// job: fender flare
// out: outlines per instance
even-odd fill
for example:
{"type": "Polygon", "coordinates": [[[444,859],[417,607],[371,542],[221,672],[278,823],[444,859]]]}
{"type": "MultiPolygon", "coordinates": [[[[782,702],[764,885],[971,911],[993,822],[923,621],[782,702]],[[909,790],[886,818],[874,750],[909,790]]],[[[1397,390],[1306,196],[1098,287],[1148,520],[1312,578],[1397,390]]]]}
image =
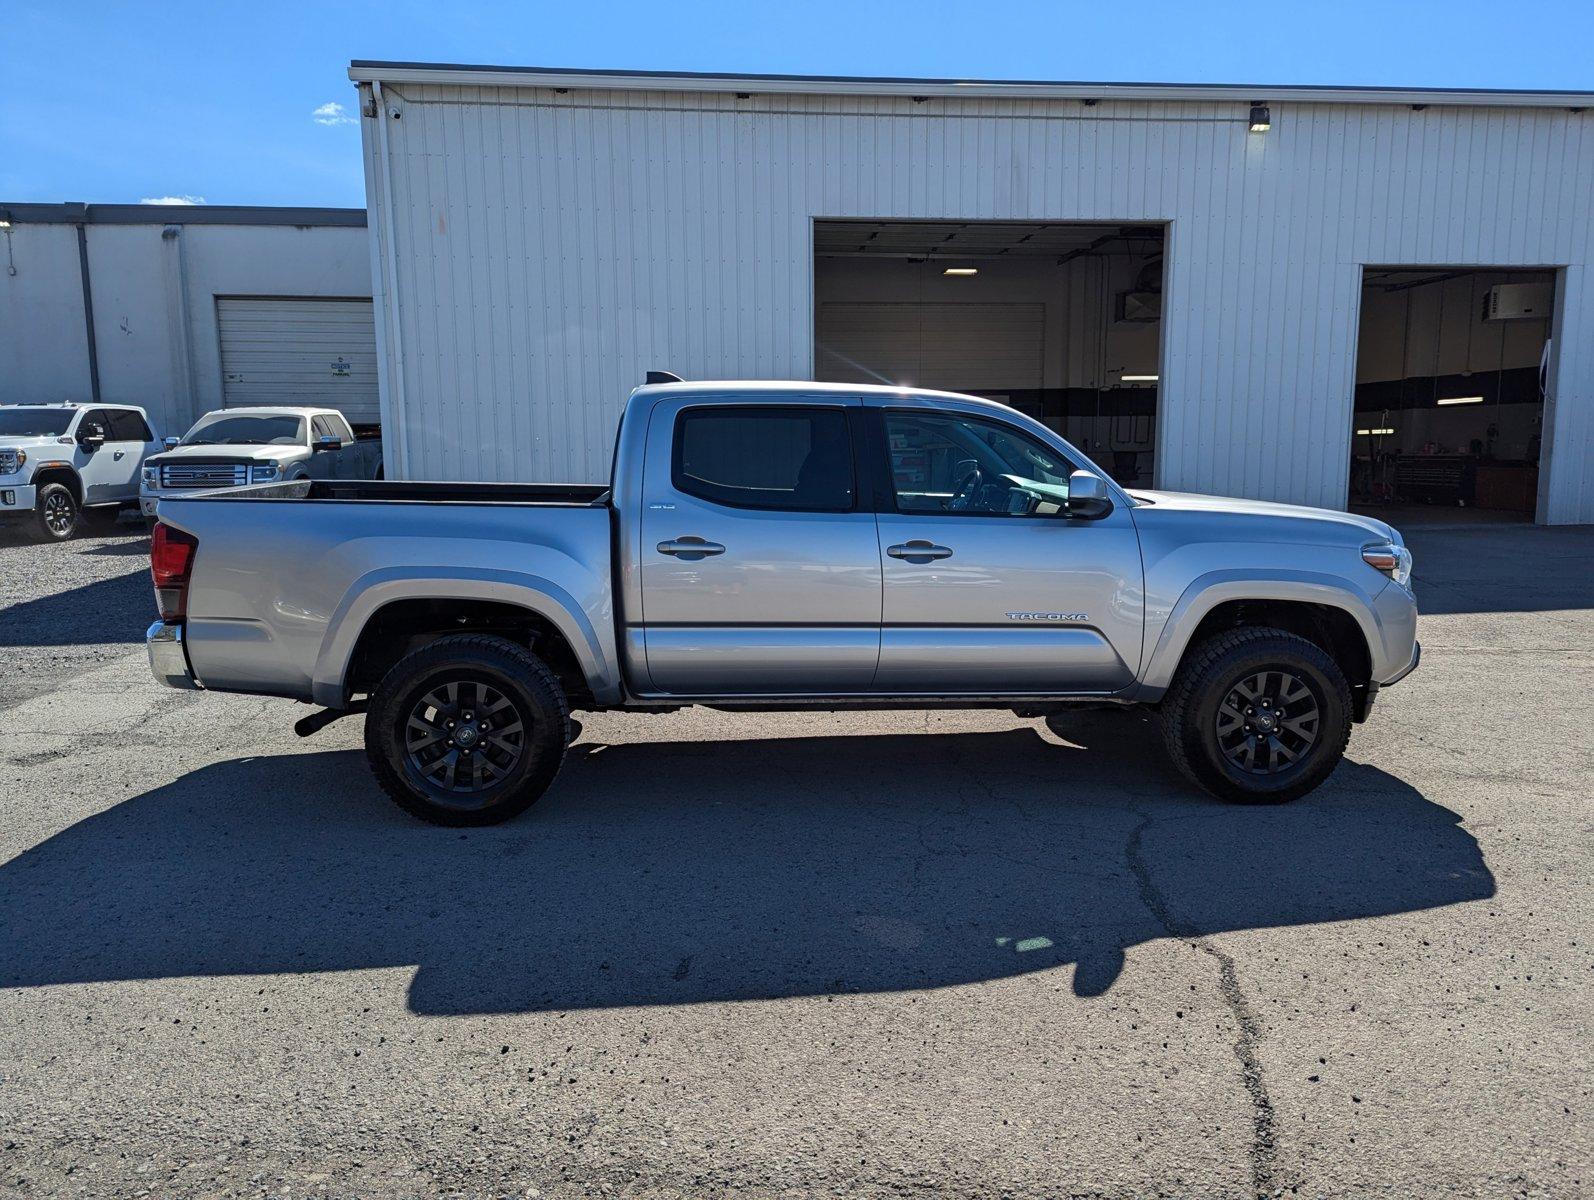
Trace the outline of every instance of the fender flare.
{"type": "Polygon", "coordinates": [[[1343,576],[1284,569],[1227,569],[1205,573],[1191,582],[1171,609],[1141,676],[1140,699],[1156,699],[1167,689],[1191,639],[1203,619],[1217,606],[1230,601],[1251,600],[1295,602],[1334,607],[1352,616],[1366,641],[1370,663],[1379,663],[1384,643],[1382,622],[1374,603],[1375,593],[1366,592],[1343,576]]]}
{"type": "Polygon", "coordinates": [[[40,488],[52,482],[63,482],[72,490],[79,507],[83,506],[85,493],[81,475],[75,465],[69,461],[51,459],[37,463],[28,477],[27,482],[36,488],[40,488]],[[46,477],[41,483],[40,476],[46,477]]]}
{"type": "Polygon", "coordinates": [[[601,702],[617,699],[621,688],[613,675],[614,654],[605,652],[603,639],[579,603],[562,586],[542,576],[523,572],[482,568],[461,569],[441,577],[425,568],[397,567],[374,570],[354,580],[328,623],[312,678],[312,692],[315,702],[329,708],[343,708],[347,703],[344,682],[354,648],[372,616],[388,604],[408,600],[485,600],[514,605],[551,622],[567,640],[595,697],[601,702]]]}

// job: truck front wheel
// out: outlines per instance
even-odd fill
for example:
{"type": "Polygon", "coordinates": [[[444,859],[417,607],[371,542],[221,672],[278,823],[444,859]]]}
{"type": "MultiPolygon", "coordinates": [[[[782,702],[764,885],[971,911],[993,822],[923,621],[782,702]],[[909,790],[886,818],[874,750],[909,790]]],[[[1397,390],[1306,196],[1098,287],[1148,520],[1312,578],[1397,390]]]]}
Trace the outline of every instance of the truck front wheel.
{"type": "Polygon", "coordinates": [[[525,648],[503,638],[481,635],[454,635],[437,639],[410,653],[391,668],[373,693],[364,728],[367,756],[380,786],[399,806],[420,819],[449,827],[499,824],[521,813],[545,793],[561,765],[568,739],[569,709],[562,687],[547,666],[525,648]]]}
{"type": "Polygon", "coordinates": [[[74,537],[80,528],[81,511],[72,491],[63,484],[51,481],[38,487],[36,498],[36,508],[31,531],[36,541],[47,542],[66,541],[74,537]]]}
{"type": "Polygon", "coordinates": [[[1215,636],[1190,649],[1160,707],[1165,744],[1173,763],[1188,779],[1219,798],[1238,803],[1282,803],[1306,794],[1324,781],[1339,762],[1348,743],[1351,721],[1351,700],[1348,682],[1337,663],[1322,648],[1296,635],[1272,628],[1238,628],[1215,636]]]}

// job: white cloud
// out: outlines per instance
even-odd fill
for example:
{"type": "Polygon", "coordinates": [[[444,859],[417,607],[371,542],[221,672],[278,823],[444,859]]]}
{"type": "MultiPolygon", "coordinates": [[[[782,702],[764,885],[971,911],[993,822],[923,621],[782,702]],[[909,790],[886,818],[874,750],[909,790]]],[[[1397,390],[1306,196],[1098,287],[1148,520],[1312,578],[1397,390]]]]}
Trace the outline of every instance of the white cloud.
{"type": "Polygon", "coordinates": [[[174,205],[187,206],[204,205],[206,201],[205,197],[192,195],[168,195],[157,197],[147,197],[140,200],[140,204],[151,205],[174,205]]]}
{"type": "Polygon", "coordinates": [[[318,107],[311,112],[312,119],[318,124],[326,126],[348,125],[357,123],[355,118],[349,114],[341,103],[335,102],[329,102],[318,107]]]}

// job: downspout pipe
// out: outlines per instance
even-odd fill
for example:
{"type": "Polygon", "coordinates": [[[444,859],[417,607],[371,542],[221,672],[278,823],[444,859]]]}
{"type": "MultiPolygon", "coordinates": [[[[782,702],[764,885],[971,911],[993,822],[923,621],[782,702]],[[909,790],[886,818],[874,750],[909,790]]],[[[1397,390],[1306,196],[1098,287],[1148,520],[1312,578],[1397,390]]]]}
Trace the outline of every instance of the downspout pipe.
{"type": "Polygon", "coordinates": [[[380,195],[370,197],[377,202],[377,221],[372,223],[372,235],[380,237],[382,253],[378,280],[383,303],[385,342],[382,360],[389,368],[384,397],[384,448],[393,447],[393,462],[397,478],[409,478],[410,455],[404,428],[404,364],[397,294],[397,270],[391,161],[388,127],[389,116],[381,80],[374,80],[370,83],[373,116],[377,123],[376,161],[374,174],[380,186],[380,195]]]}
{"type": "Polygon", "coordinates": [[[191,317],[186,262],[184,231],[180,224],[167,224],[162,231],[162,241],[173,250],[166,264],[169,275],[168,298],[172,324],[171,351],[174,384],[181,390],[180,400],[185,424],[191,424],[203,414],[197,409],[197,391],[191,343],[191,317]]]}
{"type": "Polygon", "coordinates": [[[91,275],[85,222],[75,222],[79,261],[84,323],[92,402],[98,404],[101,400],[101,389],[93,308],[91,275]]]}

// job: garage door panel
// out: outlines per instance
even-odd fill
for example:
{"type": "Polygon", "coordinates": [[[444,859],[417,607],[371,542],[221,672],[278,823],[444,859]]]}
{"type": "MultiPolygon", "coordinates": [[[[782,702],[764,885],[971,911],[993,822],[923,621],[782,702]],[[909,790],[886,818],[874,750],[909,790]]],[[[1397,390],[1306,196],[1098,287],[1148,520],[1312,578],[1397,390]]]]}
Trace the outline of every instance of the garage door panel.
{"type": "Polygon", "coordinates": [[[247,298],[217,297],[217,306],[223,375],[223,397],[225,406],[274,405],[309,405],[339,408],[353,424],[375,424],[379,419],[376,349],[373,310],[370,300],[293,297],[247,298]]]}
{"type": "Polygon", "coordinates": [[[1044,351],[1044,307],[1041,303],[825,302],[819,308],[816,372],[821,381],[908,384],[928,388],[1037,389],[1042,386],[1044,351]]]}

